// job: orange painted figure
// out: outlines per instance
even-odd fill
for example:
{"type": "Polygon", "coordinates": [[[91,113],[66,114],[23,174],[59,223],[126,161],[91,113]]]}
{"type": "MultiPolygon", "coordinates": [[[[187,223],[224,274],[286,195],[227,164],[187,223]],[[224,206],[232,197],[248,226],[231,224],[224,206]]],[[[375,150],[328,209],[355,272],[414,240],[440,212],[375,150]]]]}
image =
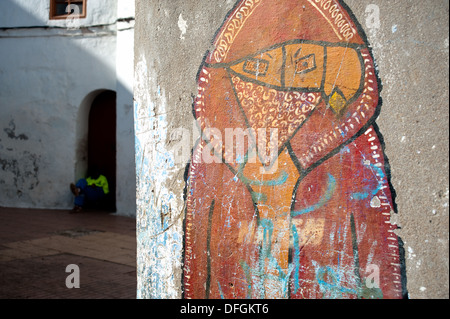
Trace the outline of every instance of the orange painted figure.
{"type": "Polygon", "coordinates": [[[401,298],[406,294],[401,243],[390,220],[395,208],[389,172],[375,120],[380,108],[379,94],[380,88],[371,52],[361,28],[342,0],[246,0],[237,2],[216,35],[213,51],[207,53],[198,73],[199,93],[193,104],[194,114],[204,133],[194,149],[187,176],[183,288],[185,298],[401,298]]]}

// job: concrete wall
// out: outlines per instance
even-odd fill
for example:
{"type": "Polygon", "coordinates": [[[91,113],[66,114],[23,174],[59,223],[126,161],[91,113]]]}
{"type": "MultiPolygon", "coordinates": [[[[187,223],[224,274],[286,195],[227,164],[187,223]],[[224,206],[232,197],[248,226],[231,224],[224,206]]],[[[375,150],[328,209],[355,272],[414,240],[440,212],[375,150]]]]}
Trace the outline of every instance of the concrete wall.
{"type": "MultiPolygon", "coordinates": [[[[393,196],[398,214],[392,214],[391,223],[401,226],[395,232],[403,241],[407,291],[410,298],[448,298],[448,99],[448,1],[387,1],[383,0],[367,1],[346,0],[346,3],[366,33],[383,87],[381,92],[382,106],[377,122],[384,139],[385,154],[389,160],[392,185],[396,192],[393,196]]],[[[192,147],[196,138],[196,127],[193,123],[192,106],[198,93],[197,73],[207,50],[214,50],[212,41],[235,2],[230,0],[185,2],[187,1],[136,1],[136,11],[134,107],[136,142],[138,262],[138,298],[179,298],[183,296],[182,280],[184,268],[184,231],[183,224],[186,208],[185,177],[186,162],[180,161],[174,150],[186,145],[192,147]]],[[[198,201],[210,195],[206,194],[196,196],[198,201]]]]}
{"type": "Polygon", "coordinates": [[[49,20],[49,1],[32,1],[9,0],[0,2],[0,55],[1,59],[0,68],[1,85],[0,94],[0,156],[1,160],[0,181],[0,205],[14,207],[55,208],[71,208],[73,199],[67,185],[86,174],[87,158],[87,121],[91,102],[101,90],[117,91],[118,136],[117,175],[124,182],[117,185],[118,214],[135,215],[134,150],[128,146],[134,142],[132,106],[133,32],[133,6],[128,9],[130,2],[125,6],[114,1],[93,0],[87,2],[87,18],[79,20],[78,28],[71,28],[66,20],[49,20]],[[117,24],[119,11],[124,14],[123,25],[119,32],[117,24]]]}

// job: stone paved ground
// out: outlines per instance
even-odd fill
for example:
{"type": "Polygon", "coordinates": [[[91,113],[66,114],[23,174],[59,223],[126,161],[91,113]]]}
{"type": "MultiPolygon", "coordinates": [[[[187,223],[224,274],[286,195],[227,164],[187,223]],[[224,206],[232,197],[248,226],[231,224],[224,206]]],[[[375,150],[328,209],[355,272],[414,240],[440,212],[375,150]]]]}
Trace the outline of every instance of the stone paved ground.
{"type": "Polygon", "coordinates": [[[91,211],[78,214],[71,214],[67,211],[13,209],[0,207],[0,299],[136,299],[136,219],[117,216],[108,213],[91,211]],[[66,287],[66,278],[72,273],[66,273],[66,267],[71,264],[78,265],[80,273],[80,289],[70,289],[66,287]]]}

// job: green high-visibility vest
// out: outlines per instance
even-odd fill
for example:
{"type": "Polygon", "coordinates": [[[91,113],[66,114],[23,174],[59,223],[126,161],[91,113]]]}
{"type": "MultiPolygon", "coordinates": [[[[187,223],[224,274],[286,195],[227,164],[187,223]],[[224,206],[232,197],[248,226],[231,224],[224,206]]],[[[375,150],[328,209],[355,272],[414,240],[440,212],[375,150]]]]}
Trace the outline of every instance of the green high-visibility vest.
{"type": "Polygon", "coordinates": [[[94,185],[102,188],[105,194],[108,194],[109,192],[109,186],[106,177],[103,175],[101,175],[96,179],[95,180],[90,177],[89,176],[86,180],[88,185],[90,186],[94,185]]]}

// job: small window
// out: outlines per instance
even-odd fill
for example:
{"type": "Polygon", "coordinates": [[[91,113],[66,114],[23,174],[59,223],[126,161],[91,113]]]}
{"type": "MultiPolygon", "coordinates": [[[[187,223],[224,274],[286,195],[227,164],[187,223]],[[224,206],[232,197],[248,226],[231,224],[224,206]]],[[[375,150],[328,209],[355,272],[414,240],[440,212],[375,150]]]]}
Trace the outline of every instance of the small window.
{"type": "Polygon", "coordinates": [[[50,0],[50,19],[65,19],[69,17],[78,18],[86,18],[86,4],[87,0],[77,0],[79,1],[71,0],[50,0]]]}

